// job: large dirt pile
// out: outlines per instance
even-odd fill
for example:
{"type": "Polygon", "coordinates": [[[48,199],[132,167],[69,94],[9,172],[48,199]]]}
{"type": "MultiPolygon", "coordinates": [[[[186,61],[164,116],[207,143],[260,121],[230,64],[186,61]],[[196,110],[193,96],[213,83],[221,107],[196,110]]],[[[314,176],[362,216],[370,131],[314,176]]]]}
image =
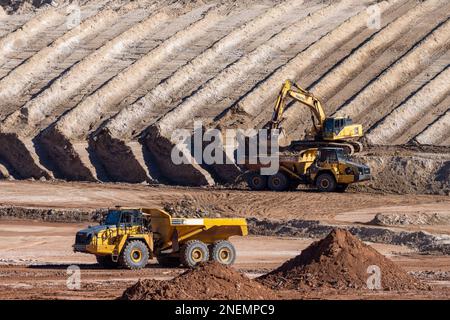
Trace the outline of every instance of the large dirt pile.
{"type": "Polygon", "coordinates": [[[363,191],[367,190],[401,194],[435,194],[450,195],[450,163],[448,150],[443,148],[441,153],[408,153],[399,148],[398,155],[392,154],[381,155],[371,152],[363,156],[356,156],[355,159],[359,162],[367,164],[371,169],[372,174],[374,178],[369,182],[352,186],[354,189],[363,191]]]}
{"type": "Polygon", "coordinates": [[[296,257],[286,262],[280,267],[258,279],[262,283],[271,287],[281,289],[297,289],[322,288],[347,289],[362,289],[367,288],[367,279],[373,275],[368,273],[368,266],[379,266],[381,277],[381,289],[390,290],[425,289],[425,285],[422,284],[375,250],[362,242],[346,230],[334,229],[327,237],[312,244],[296,257]]]}
{"type": "Polygon", "coordinates": [[[138,281],[137,283],[125,290],[121,298],[127,300],[144,300],[177,299],[199,300],[210,299],[272,299],[276,297],[272,290],[241,274],[231,267],[222,265],[215,262],[207,262],[187,271],[171,280],[165,281],[152,280],[148,279],[138,281]]]}

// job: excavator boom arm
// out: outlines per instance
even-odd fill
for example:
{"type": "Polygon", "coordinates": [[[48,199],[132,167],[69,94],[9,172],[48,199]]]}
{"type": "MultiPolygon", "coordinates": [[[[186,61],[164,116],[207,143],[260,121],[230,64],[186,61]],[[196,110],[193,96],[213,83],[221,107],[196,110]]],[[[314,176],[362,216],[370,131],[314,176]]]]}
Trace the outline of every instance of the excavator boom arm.
{"type": "Polygon", "coordinates": [[[284,112],[286,108],[286,97],[289,96],[296,101],[297,101],[310,108],[318,122],[316,129],[317,131],[319,126],[321,128],[326,117],[321,103],[319,99],[315,97],[312,93],[305,90],[300,87],[291,81],[290,80],[286,80],[281,90],[276,102],[271,122],[271,128],[275,129],[279,128],[284,112]]]}

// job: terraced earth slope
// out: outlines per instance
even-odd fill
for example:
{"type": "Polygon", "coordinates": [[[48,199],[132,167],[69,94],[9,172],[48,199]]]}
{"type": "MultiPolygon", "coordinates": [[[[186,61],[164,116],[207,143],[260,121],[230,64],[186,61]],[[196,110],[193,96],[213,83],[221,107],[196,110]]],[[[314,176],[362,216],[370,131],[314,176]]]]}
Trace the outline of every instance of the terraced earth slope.
{"type": "MultiPolygon", "coordinates": [[[[193,1],[147,0],[84,0],[77,5],[64,2],[32,9],[29,0],[16,7],[6,6],[0,11],[0,177],[22,179],[63,179],[67,180],[166,183],[189,185],[210,185],[234,182],[241,172],[232,155],[228,165],[208,165],[192,160],[192,164],[174,165],[171,160],[172,150],[177,141],[171,136],[175,129],[192,129],[196,120],[211,128],[261,128],[270,118],[276,96],[283,81],[290,78],[322,98],[328,115],[348,115],[365,127],[367,151],[360,156],[373,167],[376,177],[369,187],[394,192],[399,180],[407,192],[447,193],[450,189],[450,67],[450,3],[445,0],[342,0],[338,1],[300,0],[193,1]]],[[[312,124],[307,108],[294,104],[287,109],[284,127],[291,138],[301,138],[312,124]]]]}

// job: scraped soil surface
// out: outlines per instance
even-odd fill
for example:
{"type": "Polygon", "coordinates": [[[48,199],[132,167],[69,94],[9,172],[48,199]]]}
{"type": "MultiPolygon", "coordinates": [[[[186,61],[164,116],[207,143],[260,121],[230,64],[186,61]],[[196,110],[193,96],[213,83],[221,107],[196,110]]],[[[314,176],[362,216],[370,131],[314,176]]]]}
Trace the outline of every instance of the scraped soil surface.
{"type": "MultiPolygon", "coordinates": [[[[275,219],[319,219],[325,221],[333,221],[335,217],[339,215],[339,220],[344,222],[370,222],[376,214],[385,212],[406,213],[418,210],[422,212],[431,212],[450,213],[450,200],[449,196],[431,195],[407,195],[377,194],[364,192],[324,193],[297,190],[292,192],[255,192],[246,190],[218,188],[195,188],[104,183],[106,184],[72,182],[6,181],[0,181],[0,206],[7,206],[37,208],[70,209],[102,209],[118,205],[128,207],[157,207],[162,208],[172,206],[176,209],[182,207],[177,213],[185,215],[186,208],[195,209],[212,214],[219,214],[223,217],[253,217],[275,219]]],[[[80,220],[65,220],[69,222],[75,222],[80,220]]]]}
{"type": "MultiPolygon", "coordinates": [[[[56,223],[31,221],[10,221],[0,220],[0,284],[0,299],[115,299],[121,296],[125,290],[135,284],[139,279],[170,280],[185,272],[187,269],[175,268],[169,269],[160,267],[153,259],[144,270],[102,269],[97,265],[94,256],[75,252],[71,249],[76,231],[85,228],[87,224],[56,223]],[[71,265],[78,265],[81,270],[81,288],[77,290],[68,290],[66,283],[68,275],[66,268],[71,265]]],[[[319,288],[315,290],[309,289],[305,291],[295,290],[275,290],[282,299],[382,299],[450,299],[450,281],[441,275],[450,272],[450,255],[422,255],[404,246],[368,243],[369,245],[407,271],[419,275],[423,281],[436,286],[432,291],[420,290],[397,291],[363,290],[345,290],[319,288]]],[[[231,239],[237,250],[238,255],[234,269],[252,279],[274,270],[306,248],[312,243],[311,239],[247,236],[249,237],[235,237],[231,239]]]]}
{"type": "Polygon", "coordinates": [[[236,300],[249,299],[273,299],[276,295],[272,290],[243,275],[231,267],[222,265],[215,262],[207,262],[187,271],[171,280],[166,281],[150,280],[141,280],[134,285],[128,288],[122,295],[122,299],[129,300],[189,299],[199,300],[214,299],[232,299],[236,300]]]}
{"type": "Polygon", "coordinates": [[[260,282],[274,288],[283,289],[329,288],[340,289],[369,289],[367,283],[369,275],[367,270],[371,266],[376,266],[380,269],[381,281],[381,289],[388,290],[428,289],[429,287],[419,281],[372,248],[359,240],[346,230],[335,229],[328,236],[321,240],[313,243],[299,255],[285,263],[273,271],[259,278],[260,282]]]}

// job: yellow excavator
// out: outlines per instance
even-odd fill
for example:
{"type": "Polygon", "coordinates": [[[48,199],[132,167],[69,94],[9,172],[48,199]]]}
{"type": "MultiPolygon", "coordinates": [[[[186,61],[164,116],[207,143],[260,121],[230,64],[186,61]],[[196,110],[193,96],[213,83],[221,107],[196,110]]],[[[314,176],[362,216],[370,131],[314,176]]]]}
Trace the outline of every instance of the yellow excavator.
{"type": "Polygon", "coordinates": [[[310,148],[327,147],[338,147],[342,148],[349,154],[362,151],[363,147],[361,143],[355,140],[363,136],[362,124],[353,124],[349,117],[326,117],[322,104],[319,99],[314,96],[314,94],[306,90],[289,80],[286,80],[281,89],[275,105],[271,121],[268,124],[269,130],[282,129],[281,125],[284,119],[283,116],[285,110],[288,97],[310,108],[312,115],[313,127],[307,135],[305,140],[298,140],[290,142],[289,148],[298,151],[310,148]]]}

